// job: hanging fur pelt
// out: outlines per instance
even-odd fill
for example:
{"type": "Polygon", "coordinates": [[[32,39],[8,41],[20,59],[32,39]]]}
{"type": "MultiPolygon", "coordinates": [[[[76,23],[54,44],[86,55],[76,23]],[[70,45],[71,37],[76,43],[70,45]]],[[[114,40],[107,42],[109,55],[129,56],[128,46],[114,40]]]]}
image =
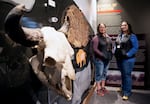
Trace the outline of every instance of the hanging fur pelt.
{"type": "Polygon", "coordinates": [[[68,40],[73,46],[78,48],[85,47],[89,41],[89,35],[92,34],[92,29],[89,24],[84,15],[81,11],[77,6],[73,4],[74,5],[70,5],[66,11],[65,17],[69,18],[69,29],[67,33],[66,33],[68,40]]]}

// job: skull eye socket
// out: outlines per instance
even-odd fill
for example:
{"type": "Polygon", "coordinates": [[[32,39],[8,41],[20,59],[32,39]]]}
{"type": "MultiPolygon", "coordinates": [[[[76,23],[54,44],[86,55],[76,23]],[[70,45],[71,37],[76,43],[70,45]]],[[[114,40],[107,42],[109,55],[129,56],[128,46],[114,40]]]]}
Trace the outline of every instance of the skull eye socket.
{"type": "Polygon", "coordinates": [[[53,66],[57,63],[56,62],[53,58],[49,57],[48,56],[45,60],[45,65],[48,66],[53,66]]]}

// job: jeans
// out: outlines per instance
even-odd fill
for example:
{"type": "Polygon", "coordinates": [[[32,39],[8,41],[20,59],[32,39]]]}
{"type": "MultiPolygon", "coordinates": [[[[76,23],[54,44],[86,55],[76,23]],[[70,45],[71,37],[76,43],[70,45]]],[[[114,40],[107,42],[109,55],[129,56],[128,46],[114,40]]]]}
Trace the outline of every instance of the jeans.
{"type": "Polygon", "coordinates": [[[123,95],[128,96],[132,95],[131,94],[132,86],[132,75],[131,74],[134,66],[135,60],[135,58],[130,58],[132,59],[122,60],[117,61],[118,68],[120,69],[122,81],[122,91],[123,95]]]}
{"type": "Polygon", "coordinates": [[[103,81],[101,80],[106,80],[106,77],[109,65],[109,61],[103,61],[99,59],[95,58],[97,59],[94,59],[95,69],[95,81],[98,82],[103,81]]]}

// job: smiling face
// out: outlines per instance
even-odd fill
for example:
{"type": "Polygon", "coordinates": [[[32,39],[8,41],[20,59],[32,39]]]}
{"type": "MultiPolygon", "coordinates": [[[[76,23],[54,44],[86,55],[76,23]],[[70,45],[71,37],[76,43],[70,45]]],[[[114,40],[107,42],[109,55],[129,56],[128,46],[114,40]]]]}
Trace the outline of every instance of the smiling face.
{"type": "Polygon", "coordinates": [[[129,28],[127,22],[126,23],[125,21],[121,23],[121,29],[123,33],[128,33],[129,28]]]}
{"type": "Polygon", "coordinates": [[[105,24],[102,24],[102,22],[99,26],[99,32],[103,34],[107,33],[106,32],[106,28],[105,24]]]}

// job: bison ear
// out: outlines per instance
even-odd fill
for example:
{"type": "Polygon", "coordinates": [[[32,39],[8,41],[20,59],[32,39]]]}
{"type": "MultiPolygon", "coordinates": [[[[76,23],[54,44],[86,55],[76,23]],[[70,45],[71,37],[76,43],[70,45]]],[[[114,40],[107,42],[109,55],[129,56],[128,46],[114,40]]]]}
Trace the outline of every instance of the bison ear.
{"type": "Polygon", "coordinates": [[[49,57],[45,58],[44,62],[44,66],[55,66],[56,62],[53,58],[49,57]]]}

